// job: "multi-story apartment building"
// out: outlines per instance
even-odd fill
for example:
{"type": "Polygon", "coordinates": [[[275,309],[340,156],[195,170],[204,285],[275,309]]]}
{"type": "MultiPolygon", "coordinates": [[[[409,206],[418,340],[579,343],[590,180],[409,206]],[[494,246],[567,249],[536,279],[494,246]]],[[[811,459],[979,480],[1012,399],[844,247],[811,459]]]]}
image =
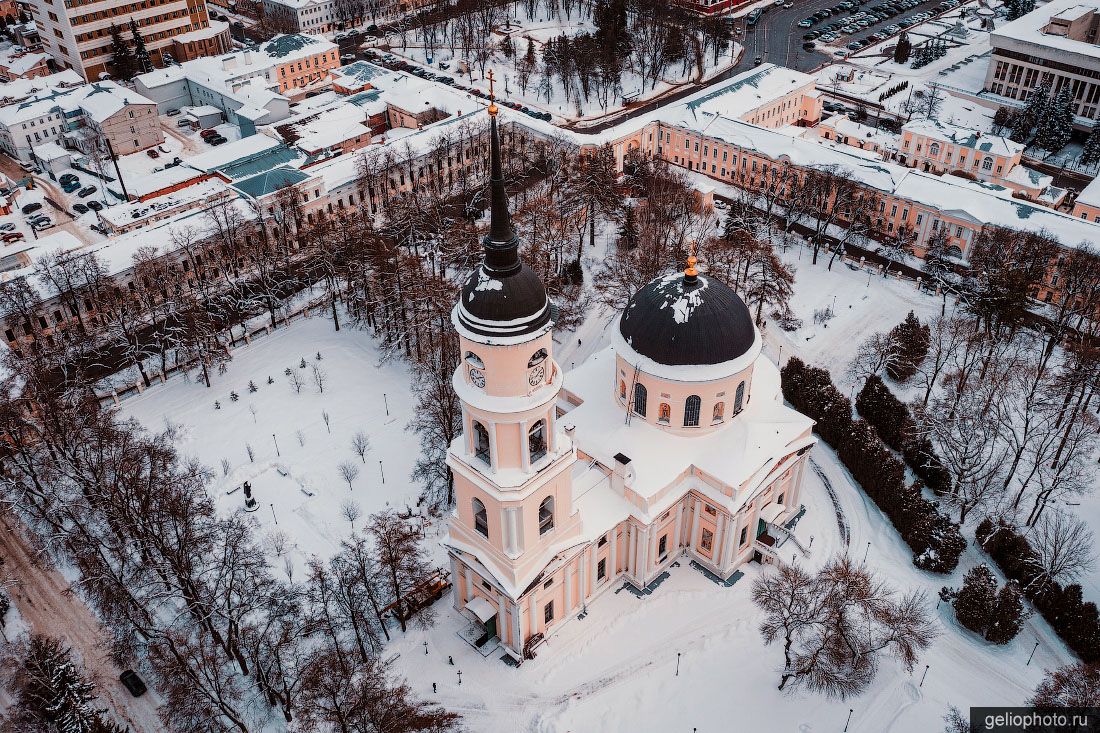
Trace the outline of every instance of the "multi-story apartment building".
{"type": "Polygon", "coordinates": [[[116,154],[122,155],[148,148],[163,141],[155,104],[138,93],[109,81],[70,88],[50,88],[19,103],[0,108],[0,148],[16,159],[27,161],[32,160],[35,147],[43,144],[69,142],[78,148],[86,137],[76,131],[87,126],[93,138],[102,138],[109,141],[116,154]]]}
{"type": "Polygon", "coordinates": [[[992,52],[984,88],[987,92],[1011,100],[1024,101],[1039,84],[1047,83],[1055,96],[1066,84],[1070,85],[1079,126],[1087,126],[1097,119],[1100,108],[1100,46],[1098,42],[1098,27],[1100,23],[1100,0],[1053,0],[1028,14],[993,31],[990,36],[992,52]]]}
{"type": "Polygon", "coordinates": [[[173,37],[171,55],[176,62],[183,62],[209,56],[215,56],[230,52],[233,47],[229,24],[221,21],[212,20],[207,27],[199,29],[173,37]]]}
{"type": "Polygon", "coordinates": [[[44,47],[60,67],[76,69],[89,80],[99,79],[101,73],[111,73],[111,25],[118,27],[126,41],[130,41],[129,22],[135,20],[154,64],[161,65],[163,52],[171,51],[174,37],[208,27],[210,22],[204,0],[27,0],[27,5],[39,29],[44,47]]]}
{"type": "Polygon", "coordinates": [[[332,31],[350,18],[341,18],[337,0],[263,0],[264,15],[275,21],[277,27],[302,33],[319,34],[332,31]]]}
{"type": "Polygon", "coordinates": [[[298,35],[280,35],[257,47],[220,56],[200,58],[138,76],[134,81],[137,91],[157,102],[161,113],[187,106],[210,105],[221,110],[230,122],[239,126],[245,136],[254,134],[257,126],[276,123],[290,116],[290,101],[304,96],[307,90],[318,88],[328,81],[330,71],[340,65],[337,45],[318,37],[298,35]]]}

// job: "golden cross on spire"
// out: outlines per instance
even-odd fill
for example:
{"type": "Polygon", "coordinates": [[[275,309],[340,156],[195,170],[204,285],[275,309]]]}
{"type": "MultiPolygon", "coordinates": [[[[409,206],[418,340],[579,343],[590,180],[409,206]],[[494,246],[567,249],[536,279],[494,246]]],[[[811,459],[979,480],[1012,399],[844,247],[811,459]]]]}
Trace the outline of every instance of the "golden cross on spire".
{"type": "Polygon", "coordinates": [[[495,78],[494,72],[491,68],[486,74],[486,78],[489,80],[489,96],[490,104],[488,108],[488,111],[491,116],[495,117],[498,112],[498,108],[495,102],[494,84],[495,78]]]}

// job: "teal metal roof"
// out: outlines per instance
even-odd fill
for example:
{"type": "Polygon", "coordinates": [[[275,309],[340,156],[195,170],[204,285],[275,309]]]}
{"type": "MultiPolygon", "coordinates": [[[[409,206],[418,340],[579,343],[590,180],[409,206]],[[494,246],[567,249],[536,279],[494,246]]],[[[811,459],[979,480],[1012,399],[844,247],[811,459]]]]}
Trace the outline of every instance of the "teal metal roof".
{"type": "Polygon", "coordinates": [[[302,152],[285,144],[281,144],[263,151],[216,167],[215,169],[234,181],[251,177],[293,162],[302,161],[305,157],[302,152]]]}
{"type": "Polygon", "coordinates": [[[283,166],[234,183],[233,187],[248,196],[256,198],[272,193],[284,187],[292,186],[310,177],[302,171],[283,166]]]}

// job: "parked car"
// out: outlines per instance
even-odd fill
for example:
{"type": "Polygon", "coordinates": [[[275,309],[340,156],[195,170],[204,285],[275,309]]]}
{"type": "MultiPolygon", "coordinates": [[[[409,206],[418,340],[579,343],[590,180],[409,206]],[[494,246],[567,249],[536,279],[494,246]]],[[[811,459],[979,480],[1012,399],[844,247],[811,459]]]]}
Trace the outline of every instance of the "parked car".
{"type": "Polygon", "coordinates": [[[73,211],[78,214],[83,214],[88,213],[89,207],[82,203],[76,203],[73,207],[73,211]]]}
{"type": "Polygon", "coordinates": [[[181,114],[183,110],[177,109],[173,109],[175,110],[170,110],[166,112],[166,116],[171,117],[177,116],[181,114]]]}
{"type": "Polygon", "coordinates": [[[75,181],[71,181],[61,186],[62,190],[66,193],[72,193],[76,191],[81,188],[81,184],[78,179],[75,181]]]}
{"type": "Polygon", "coordinates": [[[77,194],[80,198],[85,198],[93,194],[98,190],[96,186],[86,186],[78,191],[77,194]]]}
{"type": "Polygon", "coordinates": [[[213,146],[218,146],[227,142],[227,138],[219,135],[208,139],[207,142],[213,146]]]}
{"type": "Polygon", "coordinates": [[[31,223],[32,228],[39,231],[46,229],[53,226],[53,220],[49,217],[45,217],[37,220],[31,223]]]}
{"type": "Polygon", "coordinates": [[[21,232],[10,232],[0,236],[0,241],[3,241],[5,243],[10,243],[15,241],[24,240],[26,236],[21,232]]]}
{"type": "Polygon", "coordinates": [[[150,158],[155,159],[159,158],[159,153],[154,149],[151,148],[146,151],[146,153],[150,158]]]}
{"type": "Polygon", "coordinates": [[[815,44],[811,41],[807,41],[802,44],[802,49],[806,51],[811,51],[816,48],[815,44]]]}
{"type": "Polygon", "coordinates": [[[6,233],[14,231],[16,228],[16,224],[8,222],[0,225],[0,232],[6,233]]]}
{"type": "Polygon", "coordinates": [[[176,122],[177,127],[183,128],[184,127],[188,127],[193,124],[191,118],[182,118],[176,122]]]}
{"type": "Polygon", "coordinates": [[[89,209],[95,211],[100,211],[105,207],[101,203],[95,200],[87,201],[87,205],[89,209]]]}
{"type": "Polygon", "coordinates": [[[215,136],[219,134],[216,129],[212,128],[200,130],[200,137],[204,138],[204,139],[215,136]]]}
{"type": "Polygon", "coordinates": [[[41,202],[32,202],[22,207],[21,210],[24,215],[26,215],[42,209],[43,206],[41,202]]]}
{"type": "Polygon", "coordinates": [[[139,697],[146,693],[147,686],[135,671],[128,669],[121,673],[119,680],[134,697],[139,697]]]}
{"type": "Polygon", "coordinates": [[[754,66],[757,66],[763,63],[763,58],[760,56],[756,56],[754,59],[754,66]]]}
{"type": "Polygon", "coordinates": [[[21,162],[17,165],[24,171],[27,172],[37,172],[37,167],[29,162],[21,162]]]}
{"type": "Polygon", "coordinates": [[[58,180],[63,185],[69,182],[78,180],[78,178],[75,174],[71,173],[65,173],[60,176],[58,180]]]}

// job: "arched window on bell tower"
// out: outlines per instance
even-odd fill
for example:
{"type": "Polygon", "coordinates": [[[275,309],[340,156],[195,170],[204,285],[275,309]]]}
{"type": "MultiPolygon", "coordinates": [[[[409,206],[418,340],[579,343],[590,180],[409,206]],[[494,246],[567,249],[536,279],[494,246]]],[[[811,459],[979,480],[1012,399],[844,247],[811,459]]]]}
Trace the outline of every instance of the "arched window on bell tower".
{"type": "Polygon", "coordinates": [[[473,426],[475,442],[474,449],[475,455],[487,464],[491,464],[491,455],[490,440],[488,430],[480,422],[474,421],[473,426]]]}
{"type": "Polygon", "coordinates": [[[546,428],[546,420],[538,420],[528,431],[528,440],[529,458],[531,465],[547,455],[546,428]]]}
{"type": "Polygon", "coordinates": [[[540,503],[538,516],[539,524],[539,534],[542,535],[554,528],[554,500],[552,496],[548,496],[540,503]]]}
{"type": "Polygon", "coordinates": [[[476,497],[472,499],[472,504],[475,529],[487,539],[489,536],[486,506],[476,497]]]}
{"type": "Polygon", "coordinates": [[[698,427],[699,423],[701,406],[701,400],[699,396],[695,395],[690,395],[685,401],[684,427],[698,427]]]}

